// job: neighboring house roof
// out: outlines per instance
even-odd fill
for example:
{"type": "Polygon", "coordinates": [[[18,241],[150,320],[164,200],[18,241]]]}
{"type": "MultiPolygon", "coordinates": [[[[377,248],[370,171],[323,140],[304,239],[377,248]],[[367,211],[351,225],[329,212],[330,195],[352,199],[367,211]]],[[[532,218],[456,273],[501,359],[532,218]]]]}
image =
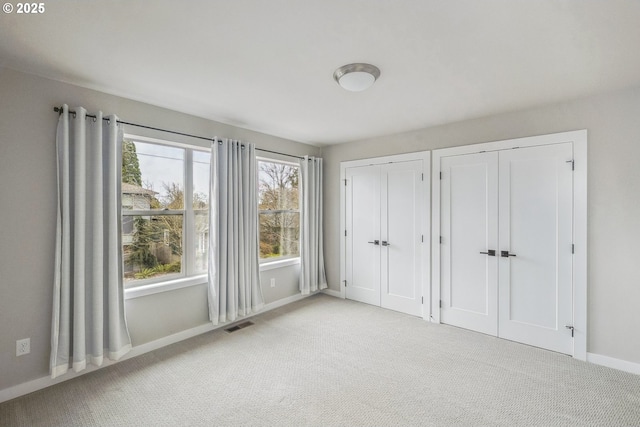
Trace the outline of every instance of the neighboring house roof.
{"type": "Polygon", "coordinates": [[[124,183],[124,181],[121,185],[122,194],[140,194],[152,196],[159,193],[153,191],[134,184],[124,183]]]}

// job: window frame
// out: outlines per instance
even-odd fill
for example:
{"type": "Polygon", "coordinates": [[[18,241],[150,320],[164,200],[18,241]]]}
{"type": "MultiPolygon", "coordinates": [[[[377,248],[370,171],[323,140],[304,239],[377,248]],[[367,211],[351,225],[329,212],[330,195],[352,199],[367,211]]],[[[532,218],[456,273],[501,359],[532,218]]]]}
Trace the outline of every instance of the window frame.
{"type": "MultiPolygon", "coordinates": [[[[299,205],[297,210],[286,209],[270,210],[260,210],[258,204],[258,242],[260,242],[260,227],[259,223],[261,214],[268,213],[297,213],[299,217],[298,238],[298,255],[264,258],[260,257],[260,250],[259,253],[259,259],[260,271],[264,271],[296,264],[300,264],[300,248],[299,244],[300,240],[300,228],[302,217],[302,211],[299,205]]],[[[296,168],[298,172],[298,193],[300,196],[300,189],[299,185],[301,176],[300,175],[300,166],[298,163],[269,157],[260,156],[256,156],[256,162],[258,185],[258,203],[259,205],[260,189],[260,163],[272,163],[288,165],[296,168]]]]}
{"type": "MultiPolygon", "coordinates": [[[[118,207],[121,221],[120,236],[122,236],[123,230],[122,224],[125,216],[147,216],[182,215],[182,247],[181,272],[144,279],[140,279],[124,282],[124,270],[122,277],[126,299],[207,283],[207,270],[196,270],[196,252],[195,219],[197,210],[193,206],[194,179],[193,175],[194,151],[210,154],[212,148],[204,146],[141,136],[134,134],[125,133],[123,139],[143,143],[182,149],[184,150],[183,169],[183,181],[184,185],[183,192],[183,209],[161,210],[146,209],[142,210],[122,209],[122,202],[118,207]]],[[[124,264],[124,244],[120,244],[120,249],[124,264]]],[[[212,203],[209,199],[209,208],[212,203]]]]}

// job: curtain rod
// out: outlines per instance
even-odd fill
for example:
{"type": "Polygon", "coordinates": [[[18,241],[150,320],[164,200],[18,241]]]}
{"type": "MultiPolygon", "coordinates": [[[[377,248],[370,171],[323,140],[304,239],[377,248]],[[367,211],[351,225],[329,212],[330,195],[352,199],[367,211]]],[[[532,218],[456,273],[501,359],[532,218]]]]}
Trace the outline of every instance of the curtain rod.
{"type": "MultiPolygon", "coordinates": [[[[153,130],[174,134],[185,136],[198,139],[207,140],[213,142],[217,142],[222,143],[222,140],[206,137],[170,130],[154,127],[123,121],[118,119],[116,123],[132,126],[153,130]]],[[[299,156],[258,148],[254,148],[259,151],[291,157],[297,158],[302,160],[305,158],[299,156]]],[[[54,107],[53,110],[61,115],[63,111],[62,107],[54,107]]],[[[96,119],[96,115],[86,114],[86,117],[90,117],[96,119]]],[[[69,110],[69,113],[74,115],[77,113],[75,111],[69,110]]],[[[109,120],[109,119],[103,117],[103,120],[109,120]]]]}

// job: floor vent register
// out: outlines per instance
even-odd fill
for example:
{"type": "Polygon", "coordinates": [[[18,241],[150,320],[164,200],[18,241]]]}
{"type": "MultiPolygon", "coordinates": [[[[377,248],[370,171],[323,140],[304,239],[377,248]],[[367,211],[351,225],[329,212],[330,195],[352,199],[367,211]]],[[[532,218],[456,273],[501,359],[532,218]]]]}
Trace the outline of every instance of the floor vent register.
{"type": "Polygon", "coordinates": [[[231,326],[230,327],[225,329],[225,330],[227,333],[231,333],[247,327],[253,325],[254,323],[250,321],[247,321],[231,326]]]}

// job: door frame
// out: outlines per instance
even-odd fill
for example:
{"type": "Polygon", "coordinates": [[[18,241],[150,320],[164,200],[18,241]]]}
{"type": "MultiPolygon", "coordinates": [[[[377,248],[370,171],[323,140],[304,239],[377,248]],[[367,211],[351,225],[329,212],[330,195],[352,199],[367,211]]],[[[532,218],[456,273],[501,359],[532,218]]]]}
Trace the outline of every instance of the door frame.
{"type": "Polygon", "coordinates": [[[423,160],[422,172],[424,177],[421,198],[423,217],[421,223],[421,231],[424,238],[420,262],[423,267],[421,283],[423,301],[422,308],[422,319],[430,320],[431,294],[431,289],[430,285],[431,275],[430,267],[431,263],[430,227],[431,209],[431,175],[430,171],[431,165],[431,151],[426,151],[379,157],[345,161],[340,162],[340,279],[340,297],[346,299],[345,281],[346,277],[346,216],[346,169],[356,167],[402,162],[416,160],[423,160]]]}
{"type": "Polygon", "coordinates": [[[431,322],[440,323],[440,296],[441,292],[440,269],[441,258],[440,253],[441,194],[440,187],[441,158],[449,156],[544,145],[557,144],[569,142],[573,143],[573,241],[575,250],[573,256],[573,307],[574,325],[573,357],[586,362],[587,348],[587,129],[574,131],[497,141],[434,150],[432,157],[432,221],[431,244],[432,259],[431,272],[431,322]]]}

